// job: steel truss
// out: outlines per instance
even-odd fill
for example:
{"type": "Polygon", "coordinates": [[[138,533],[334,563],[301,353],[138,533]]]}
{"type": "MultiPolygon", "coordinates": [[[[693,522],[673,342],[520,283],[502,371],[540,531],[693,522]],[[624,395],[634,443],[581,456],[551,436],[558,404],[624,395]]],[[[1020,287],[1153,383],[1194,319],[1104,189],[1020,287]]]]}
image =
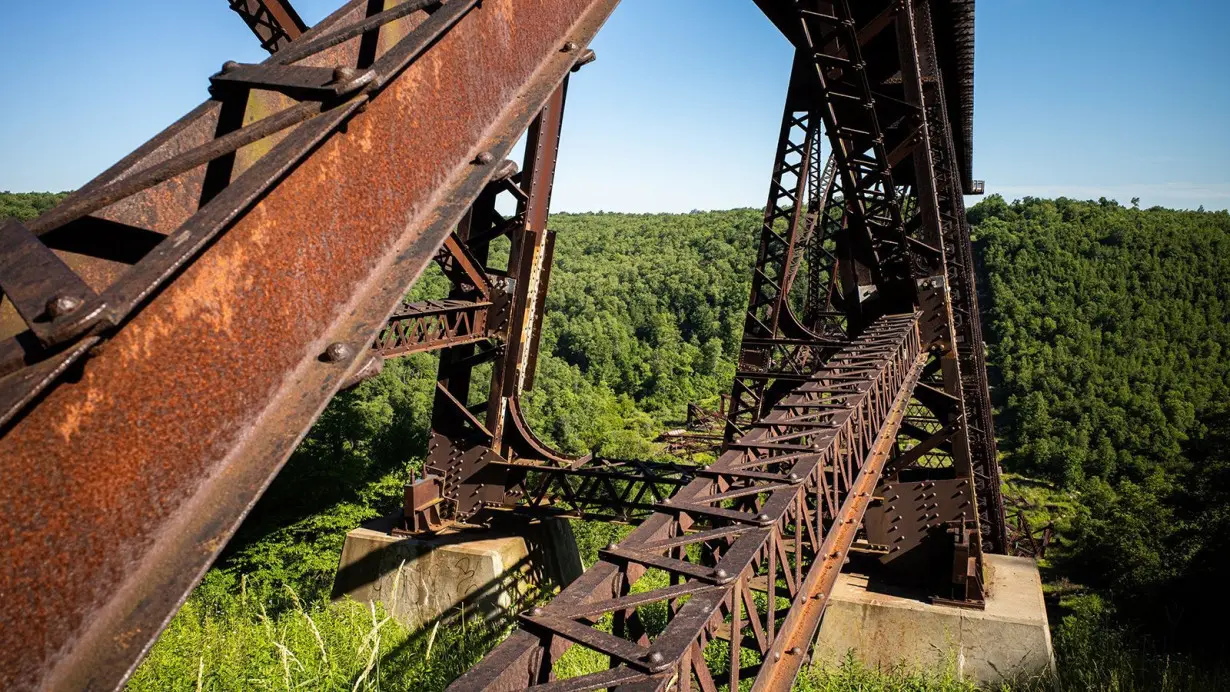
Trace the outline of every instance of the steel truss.
{"type": "Polygon", "coordinates": [[[1007,546],[964,193],[971,186],[957,156],[942,75],[929,0],[755,0],[797,49],[771,178],[721,456],[709,466],[560,455],[533,435],[520,400],[532,387],[554,242],[546,222],[569,73],[594,58],[586,45],[618,0],[353,0],[310,31],[285,0],[228,0],[273,57],[257,66],[228,63],[211,79],[210,100],[36,221],[0,224],[0,454],[0,496],[11,522],[0,585],[12,598],[0,620],[3,687],[113,687],[123,680],[333,393],[379,372],[384,358],[440,349],[431,443],[424,476],[407,486],[402,532],[431,532],[457,522],[495,522],[506,512],[633,523],[637,528],[551,603],[523,615],[522,628],[453,686],[459,689],[737,688],[788,689],[803,662],[836,577],[855,540],[894,573],[959,606],[980,604],[982,552],[1007,546]],[[556,682],[552,665],[574,644],[609,657],[608,670],[556,682]],[[452,284],[447,298],[412,303],[402,299],[423,268],[434,260],[452,284]],[[651,569],[668,575],[669,586],[642,593],[635,584],[651,569]],[[475,401],[475,376],[490,363],[490,394],[475,401]],[[504,158],[523,132],[528,144],[521,168],[504,158]],[[500,195],[514,198],[517,212],[506,219],[495,210],[500,195]],[[509,245],[508,263],[493,261],[496,240],[509,245]],[[93,531],[75,531],[80,516],[91,517],[93,531]]]}
{"type": "Polygon", "coordinates": [[[307,31],[308,28],[290,3],[279,0],[228,0],[231,9],[240,16],[261,42],[262,47],[272,54],[284,47],[307,31]]]}
{"type": "Polygon", "coordinates": [[[229,64],[211,79],[211,99],[34,222],[3,224],[0,281],[6,299],[0,315],[0,505],[7,510],[0,586],[10,597],[0,617],[0,688],[111,688],[121,684],[338,387],[371,369],[370,347],[408,290],[571,70],[618,0],[534,0],[500,1],[453,0],[389,4],[355,0],[257,65],[229,64]]]}
{"type": "Polygon", "coordinates": [[[714,688],[719,677],[736,690],[741,679],[757,678],[757,684],[787,690],[798,671],[829,594],[869,504],[922,365],[916,314],[881,318],[779,402],[754,429],[739,437],[716,462],[667,501],[624,540],[599,552],[601,560],[545,607],[535,608],[522,617],[522,628],[454,683],[452,690],[522,689],[580,690],[632,685],[637,689],[714,688]],[[610,669],[552,683],[551,665],[574,643],[610,657],[610,669]],[[640,593],[633,586],[651,569],[668,573],[670,586],[640,593]],[[666,624],[652,632],[644,617],[656,605],[665,606],[666,624]],[[725,649],[725,669],[711,670],[705,655],[725,649]],[[612,615],[610,632],[594,625],[606,614],[612,615]]]}

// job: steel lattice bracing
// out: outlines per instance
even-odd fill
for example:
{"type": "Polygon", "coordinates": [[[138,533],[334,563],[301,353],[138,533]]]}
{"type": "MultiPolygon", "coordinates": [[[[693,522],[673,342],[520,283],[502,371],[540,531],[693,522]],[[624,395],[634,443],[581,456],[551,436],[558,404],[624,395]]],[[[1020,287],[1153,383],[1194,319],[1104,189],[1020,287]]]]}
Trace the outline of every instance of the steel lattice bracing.
{"type": "Polygon", "coordinates": [[[712,689],[718,680],[737,690],[741,680],[755,679],[760,688],[788,690],[801,666],[830,592],[866,512],[924,362],[917,330],[918,314],[880,318],[777,403],[750,431],[740,436],[718,460],[646,518],[627,538],[600,551],[600,561],[547,605],[523,615],[522,628],[452,685],[457,690],[536,689],[582,690],[626,686],[630,689],[712,689]],[[610,669],[553,683],[552,664],[572,645],[582,646],[610,657],[610,669]],[[643,592],[634,591],[635,584],[650,569],[670,574],[670,586],[643,592]],[[665,605],[666,624],[651,632],[644,617],[655,605],[665,605]],[[724,669],[713,670],[704,656],[714,650],[726,651],[724,669]],[[594,625],[607,613],[612,616],[610,632],[594,625]],[[778,606],[779,598],[790,603],[788,610],[778,606]]]}
{"type": "Polygon", "coordinates": [[[228,0],[231,8],[241,17],[261,42],[262,47],[271,53],[283,48],[307,31],[306,25],[290,3],[283,0],[228,0]]]}
{"type": "Polygon", "coordinates": [[[837,573],[855,539],[901,578],[929,584],[936,596],[975,606],[981,598],[980,553],[1006,547],[971,250],[961,194],[968,189],[971,0],[756,2],[797,48],[763,222],[723,454],[710,467],[559,455],[535,437],[521,411],[520,396],[532,387],[554,245],[547,216],[569,73],[594,57],[585,47],[618,0],[353,1],[308,31],[286,0],[229,2],[274,56],[258,66],[229,63],[210,80],[210,100],[38,220],[0,224],[0,454],[0,500],[9,518],[0,586],[10,597],[0,618],[0,683],[5,687],[111,687],[122,681],[334,391],[379,372],[384,358],[441,349],[427,476],[407,486],[404,531],[433,531],[452,521],[498,522],[507,512],[619,521],[640,525],[554,601],[524,617],[524,627],[456,685],[507,689],[552,681],[552,662],[574,642],[610,656],[611,668],[551,689],[678,686],[787,688],[799,669],[837,573]],[[414,303],[402,300],[419,272],[434,260],[452,284],[447,299],[414,303]],[[649,569],[670,574],[668,589],[639,594],[633,585],[649,569]],[[493,363],[488,398],[470,398],[476,365],[493,363]],[[497,238],[511,246],[507,265],[493,264],[488,246],[497,238]],[[528,147],[520,167],[504,158],[524,132],[528,147]],[[641,615],[646,607],[667,613],[660,631],[641,615]],[[495,212],[501,194],[516,201],[509,219],[495,212]],[[593,626],[608,613],[610,632],[593,626]]]}
{"type": "Polygon", "coordinates": [[[212,98],[47,214],[24,226],[5,226],[17,268],[48,265],[57,272],[36,277],[0,270],[6,301],[0,316],[0,416],[5,420],[0,446],[0,506],[5,509],[0,586],[8,596],[0,618],[0,688],[112,688],[124,679],[337,388],[369,362],[369,347],[412,284],[578,60],[616,0],[450,0],[413,11],[416,2],[383,11],[363,0],[349,3],[260,65],[230,65],[213,79],[212,98]],[[10,306],[19,297],[24,314],[10,306]]]}

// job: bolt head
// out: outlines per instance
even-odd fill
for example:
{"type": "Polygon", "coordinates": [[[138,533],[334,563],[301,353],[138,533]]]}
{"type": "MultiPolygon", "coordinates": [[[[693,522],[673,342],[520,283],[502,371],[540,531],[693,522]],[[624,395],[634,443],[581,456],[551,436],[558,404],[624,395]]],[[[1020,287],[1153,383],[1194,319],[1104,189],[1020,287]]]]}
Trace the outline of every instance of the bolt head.
{"type": "Polygon", "coordinates": [[[727,570],[720,568],[715,570],[714,575],[716,577],[719,579],[725,579],[729,577],[729,574],[727,570]]]}
{"type": "Polygon", "coordinates": [[[665,660],[663,654],[657,651],[649,653],[648,658],[649,662],[656,665],[661,663],[665,660]]]}
{"type": "Polygon", "coordinates": [[[800,477],[797,473],[793,472],[792,472],[788,474],[788,479],[793,482],[798,481],[800,477]]]}
{"type": "Polygon", "coordinates": [[[773,657],[774,661],[780,661],[781,657],[781,653],[779,652],[774,652],[774,653],[773,657]]]}
{"type": "Polygon", "coordinates": [[[613,542],[610,542],[606,547],[607,550],[614,550],[617,548],[617,544],[613,542]]]}
{"type": "Polygon", "coordinates": [[[358,75],[358,71],[356,68],[349,66],[338,66],[333,73],[333,83],[345,83],[353,81],[358,75]]]}
{"type": "Polygon", "coordinates": [[[324,358],[329,362],[338,362],[343,360],[350,356],[351,350],[349,346],[342,342],[334,342],[327,347],[324,354],[324,358]]]}
{"type": "Polygon", "coordinates": [[[223,74],[228,73],[236,68],[240,66],[240,63],[233,61],[226,61],[222,66],[221,71],[223,74]]]}
{"type": "Polygon", "coordinates": [[[579,48],[578,44],[572,41],[568,41],[563,45],[562,50],[564,52],[574,52],[579,48]]]}
{"type": "Polygon", "coordinates": [[[803,652],[800,647],[795,646],[789,649],[787,653],[794,655],[798,655],[803,652]]]}
{"type": "Polygon", "coordinates": [[[481,165],[486,165],[491,163],[494,159],[493,155],[489,152],[484,151],[478,154],[475,159],[475,162],[481,165]]]}
{"type": "Polygon", "coordinates": [[[758,520],[763,522],[771,520],[771,517],[766,513],[760,513],[757,517],[758,520]]]}
{"type": "Polygon", "coordinates": [[[586,65],[596,60],[596,54],[593,49],[586,49],[577,59],[571,69],[572,72],[576,72],[586,65]]]}
{"type": "Polygon", "coordinates": [[[510,178],[516,174],[519,170],[518,164],[510,159],[505,159],[500,165],[497,170],[495,175],[495,179],[502,180],[510,178]]]}
{"type": "Polygon", "coordinates": [[[80,308],[84,302],[80,297],[64,294],[56,296],[49,300],[46,306],[46,310],[49,316],[54,319],[58,318],[73,312],[80,308]]]}
{"type": "Polygon", "coordinates": [[[542,616],[544,612],[543,608],[536,606],[530,610],[530,615],[535,617],[542,616]]]}

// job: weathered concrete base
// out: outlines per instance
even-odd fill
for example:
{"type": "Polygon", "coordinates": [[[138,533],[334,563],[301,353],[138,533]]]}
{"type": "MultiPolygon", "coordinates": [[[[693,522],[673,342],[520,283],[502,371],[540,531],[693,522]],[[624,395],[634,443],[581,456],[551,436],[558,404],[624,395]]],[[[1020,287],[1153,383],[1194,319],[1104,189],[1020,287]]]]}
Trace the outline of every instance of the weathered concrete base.
{"type": "Polygon", "coordinates": [[[1054,661],[1038,569],[1031,559],[992,555],[984,557],[988,591],[985,611],[933,604],[895,587],[884,587],[859,574],[841,574],[823,618],[815,648],[815,661],[827,665],[839,665],[850,652],[866,665],[883,669],[898,667],[920,670],[954,670],[962,679],[990,685],[1015,676],[1030,676],[1053,669],[1054,661]]]}
{"type": "Polygon", "coordinates": [[[565,520],[519,521],[512,517],[502,530],[467,530],[444,533],[426,540],[390,535],[393,518],[374,521],[347,533],[333,592],[334,599],[350,596],[357,601],[381,601],[396,619],[414,630],[462,614],[479,613],[489,618],[514,616],[532,587],[564,586],[580,575],[582,568],[570,525],[565,520]]]}

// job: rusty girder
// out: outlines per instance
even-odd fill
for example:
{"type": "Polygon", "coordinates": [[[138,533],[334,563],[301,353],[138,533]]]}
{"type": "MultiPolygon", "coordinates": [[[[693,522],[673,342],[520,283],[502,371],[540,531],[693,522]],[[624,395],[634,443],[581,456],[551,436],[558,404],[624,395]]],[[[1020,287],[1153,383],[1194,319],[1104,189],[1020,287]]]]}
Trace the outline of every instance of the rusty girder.
{"type": "Polygon", "coordinates": [[[6,266],[0,282],[7,297],[0,316],[0,390],[5,430],[0,443],[0,506],[6,516],[0,586],[7,598],[0,620],[0,688],[111,688],[123,681],[348,373],[368,363],[368,347],[411,285],[577,60],[617,0],[469,0],[449,0],[412,11],[410,2],[379,12],[362,0],[350,3],[260,65],[228,65],[213,81],[212,98],[39,219],[3,234],[22,254],[19,266],[53,266],[62,284],[29,282],[6,266]]]}
{"type": "Polygon", "coordinates": [[[522,615],[522,628],[452,685],[456,690],[521,689],[553,684],[552,664],[574,644],[610,657],[610,669],[554,683],[551,689],[591,689],[629,685],[642,689],[714,689],[717,679],[738,690],[740,680],[754,678],[761,689],[789,689],[801,665],[832,588],[868,506],[923,363],[915,315],[882,317],[774,406],[754,428],[737,439],[718,460],[668,500],[625,539],[600,551],[600,560],[550,603],[522,615]],[[669,586],[644,592],[634,591],[634,584],[651,568],[670,574],[669,586]],[[666,625],[651,633],[644,618],[649,610],[665,606],[666,625]],[[725,667],[713,671],[704,655],[714,649],[727,651],[725,667]],[[610,633],[594,626],[606,613],[614,616],[610,633]],[[792,603],[789,609],[778,608],[779,597],[792,603]],[[755,652],[751,661],[740,652],[755,652]]]}
{"type": "Polygon", "coordinates": [[[970,243],[954,149],[954,134],[946,116],[941,67],[936,54],[930,3],[821,1],[794,3],[758,0],[758,4],[798,48],[772,190],[780,190],[777,180],[783,170],[800,189],[790,195],[770,194],[737,379],[732,393],[734,410],[728,440],[787,388],[773,383],[772,373],[795,371],[800,356],[764,348],[762,344],[787,341],[798,332],[793,323],[815,323],[831,315],[853,333],[875,315],[918,307],[923,310],[922,338],[935,348],[936,362],[928,371],[936,386],[955,396],[934,413],[955,428],[943,448],[960,474],[969,477],[977,489],[979,541],[988,551],[1004,550],[1003,515],[970,243]],[[792,238],[809,238],[809,279],[828,280],[827,286],[809,285],[803,320],[789,320],[790,270],[798,252],[788,247],[792,238]],[[831,186],[823,187],[815,169],[821,157],[798,158],[803,122],[821,121],[837,171],[831,186]],[[796,174],[810,178],[809,208],[825,198],[819,235],[792,213],[793,199],[804,194],[796,174]],[[788,124],[796,141],[787,141],[788,124]]]}
{"type": "Polygon", "coordinates": [[[240,16],[261,42],[262,48],[273,54],[306,32],[308,28],[288,0],[228,0],[231,9],[240,16]]]}
{"type": "Polygon", "coordinates": [[[970,243],[961,194],[969,166],[962,167],[946,108],[970,98],[947,99],[929,1],[755,0],[797,49],[764,216],[723,455],[709,467],[571,457],[553,451],[532,433],[520,399],[532,386],[553,248],[547,215],[569,72],[594,57],[585,47],[618,0],[352,1],[309,32],[285,0],[230,0],[274,57],[259,65],[228,64],[211,79],[210,100],[33,223],[0,224],[0,455],[0,505],[8,516],[0,589],[10,596],[0,622],[0,684],[6,688],[107,688],[121,683],[335,390],[378,372],[383,358],[442,348],[426,477],[406,487],[405,530],[422,531],[514,510],[641,524],[551,604],[524,616],[524,627],[456,685],[509,689],[552,680],[552,664],[573,641],[612,657],[610,669],[552,687],[713,685],[756,676],[758,689],[785,689],[794,679],[855,534],[877,548],[888,572],[933,585],[935,596],[966,606],[981,602],[981,552],[1006,544],[970,243]],[[446,299],[406,304],[407,288],[433,259],[453,284],[446,299]],[[475,365],[494,363],[487,401],[469,398],[475,365]],[[650,568],[671,574],[667,589],[635,594],[631,586],[650,568]],[[656,604],[668,614],[665,630],[651,633],[639,612],[656,604]],[[508,265],[495,266],[488,246],[502,236],[511,242],[508,265]],[[528,129],[523,171],[503,158],[528,129]],[[500,193],[515,197],[518,213],[506,220],[494,211],[500,193]],[[725,647],[725,667],[711,671],[703,654],[725,647]],[[805,299],[792,305],[791,288],[806,275],[805,299]],[[607,612],[615,625],[609,634],[592,627],[607,612]],[[934,571],[937,549],[952,565],[934,571]]]}

